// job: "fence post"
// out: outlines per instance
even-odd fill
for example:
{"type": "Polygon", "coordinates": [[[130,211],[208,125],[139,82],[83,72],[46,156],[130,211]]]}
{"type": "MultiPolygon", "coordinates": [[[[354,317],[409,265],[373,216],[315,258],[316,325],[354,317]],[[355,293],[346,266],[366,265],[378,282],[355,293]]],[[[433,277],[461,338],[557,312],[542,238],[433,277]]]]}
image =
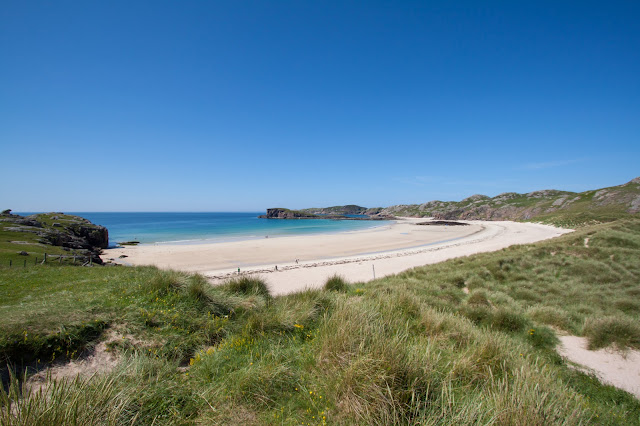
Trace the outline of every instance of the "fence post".
{"type": "Polygon", "coordinates": [[[47,259],[47,255],[45,251],[44,256],[43,264],[44,263],[46,263],[47,259]]]}
{"type": "Polygon", "coordinates": [[[10,258],[9,266],[11,269],[12,265],[12,261],[10,258]]]}
{"type": "Polygon", "coordinates": [[[25,258],[23,267],[27,268],[26,267],[26,260],[25,258]]]}
{"type": "Polygon", "coordinates": [[[60,255],[59,258],[59,264],[63,263],[62,262],[62,255],[60,255]]]}
{"type": "Polygon", "coordinates": [[[92,258],[89,254],[89,266],[92,266],[92,258]]]}
{"type": "Polygon", "coordinates": [[[73,259],[73,263],[75,266],[76,262],[76,257],[74,254],[73,259]]]}
{"type": "Polygon", "coordinates": [[[34,265],[38,263],[37,262],[38,259],[36,255],[34,262],[34,265]]]}

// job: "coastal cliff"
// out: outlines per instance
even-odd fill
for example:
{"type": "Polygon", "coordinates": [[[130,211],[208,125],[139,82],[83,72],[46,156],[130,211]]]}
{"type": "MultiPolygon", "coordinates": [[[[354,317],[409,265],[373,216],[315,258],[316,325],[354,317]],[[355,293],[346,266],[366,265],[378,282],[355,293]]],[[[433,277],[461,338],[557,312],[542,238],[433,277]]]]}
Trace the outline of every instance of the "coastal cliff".
{"type": "Polygon", "coordinates": [[[102,262],[99,256],[101,249],[107,248],[109,239],[107,228],[94,224],[82,217],[60,213],[50,213],[30,215],[26,217],[11,213],[11,210],[5,210],[0,215],[0,228],[17,240],[13,243],[26,247],[32,244],[47,245],[61,247],[65,250],[76,250],[91,257],[93,262],[101,264],[102,262]]]}

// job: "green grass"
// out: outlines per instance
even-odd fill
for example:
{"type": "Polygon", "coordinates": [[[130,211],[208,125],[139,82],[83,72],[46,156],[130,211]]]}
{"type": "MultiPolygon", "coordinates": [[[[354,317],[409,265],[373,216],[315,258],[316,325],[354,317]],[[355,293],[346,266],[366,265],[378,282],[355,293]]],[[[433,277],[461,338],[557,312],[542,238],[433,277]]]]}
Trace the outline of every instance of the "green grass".
{"type": "Polygon", "coordinates": [[[454,260],[420,268],[367,283],[350,283],[333,276],[322,289],[272,298],[264,282],[248,277],[212,288],[203,277],[152,268],[45,266],[23,269],[0,268],[0,354],[15,364],[70,359],[113,333],[120,337],[109,346],[122,359],[114,371],[70,382],[55,382],[42,394],[31,394],[14,379],[8,391],[0,394],[0,424],[132,424],[558,424],[640,424],[640,401],[623,391],[601,384],[594,378],[569,368],[555,351],[555,329],[588,337],[594,347],[610,345],[637,348],[640,308],[640,220],[633,219],[585,227],[557,239],[454,260]]]}
{"type": "MultiPolygon", "coordinates": [[[[10,222],[0,221],[0,269],[12,267],[13,268],[29,268],[40,264],[44,259],[45,253],[50,256],[48,261],[57,263],[60,259],[56,256],[72,256],[61,260],[63,264],[72,264],[74,255],[78,256],[77,262],[80,263],[86,254],[84,250],[65,249],[62,247],[44,244],[39,241],[40,237],[35,233],[31,232],[23,232],[8,230],[20,226],[10,222]],[[26,255],[20,254],[25,251],[26,255]]],[[[37,219],[46,226],[51,226],[56,222],[63,224],[74,222],[78,219],[74,216],[58,214],[58,221],[51,218],[57,214],[40,214],[37,219]]],[[[34,230],[39,230],[39,228],[34,228],[34,230]]]]}
{"type": "Polygon", "coordinates": [[[583,331],[585,335],[589,337],[589,349],[597,349],[609,346],[614,345],[622,349],[630,347],[640,349],[640,324],[634,319],[624,316],[610,316],[612,317],[592,318],[587,319],[583,331]]]}
{"type": "Polygon", "coordinates": [[[338,275],[334,275],[328,279],[324,286],[324,290],[344,292],[348,290],[349,285],[344,278],[338,275]]]}

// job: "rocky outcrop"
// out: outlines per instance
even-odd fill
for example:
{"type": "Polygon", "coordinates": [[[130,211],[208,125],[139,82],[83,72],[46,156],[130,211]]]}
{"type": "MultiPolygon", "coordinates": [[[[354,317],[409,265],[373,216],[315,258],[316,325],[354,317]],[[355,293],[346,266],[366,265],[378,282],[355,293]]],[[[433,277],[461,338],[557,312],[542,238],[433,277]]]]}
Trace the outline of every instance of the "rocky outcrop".
{"type": "Polygon", "coordinates": [[[314,214],[283,208],[268,208],[266,215],[260,215],[259,218],[274,219],[300,219],[319,218],[319,216],[314,214]]]}
{"type": "Polygon", "coordinates": [[[391,220],[396,218],[389,215],[378,215],[358,217],[350,217],[343,215],[336,214],[320,215],[309,213],[304,210],[292,210],[284,208],[268,208],[266,215],[260,215],[259,218],[268,219],[320,219],[343,220],[391,220]]]}
{"type": "Polygon", "coordinates": [[[101,249],[108,247],[108,231],[105,227],[94,224],[82,217],[57,213],[37,214],[24,217],[10,213],[0,215],[0,221],[12,223],[4,228],[9,231],[36,234],[38,242],[42,244],[62,247],[66,249],[81,250],[92,257],[94,263],[102,263],[99,256],[101,249]]]}
{"type": "Polygon", "coordinates": [[[418,223],[415,225],[430,226],[467,226],[470,224],[469,223],[453,221],[439,220],[432,220],[434,221],[422,222],[418,223]]]}
{"type": "Polygon", "coordinates": [[[385,208],[369,208],[353,205],[306,209],[298,211],[280,208],[276,209],[268,209],[267,214],[259,217],[285,219],[305,219],[312,218],[350,220],[388,220],[400,217],[431,217],[438,220],[527,220],[565,210],[575,214],[599,210],[607,214],[634,214],[640,212],[640,176],[623,185],[578,193],[555,190],[542,190],[521,194],[513,192],[502,193],[492,198],[485,195],[475,194],[459,202],[434,200],[420,204],[390,206],[385,208]],[[360,218],[345,217],[347,214],[367,216],[360,218]]]}
{"type": "Polygon", "coordinates": [[[108,231],[105,227],[93,224],[89,222],[90,223],[76,223],[69,225],[66,229],[70,231],[81,240],[86,242],[89,245],[93,247],[103,248],[107,248],[109,242],[108,235],[108,231]]]}
{"type": "Polygon", "coordinates": [[[356,205],[345,205],[343,206],[336,206],[321,208],[309,208],[300,210],[301,212],[313,214],[318,215],[367,215],[368,208],[356,205]]]}
{"type": "Polygon", "coordinates": [[[378,214],[412,217],[432,217],[439,220],[525,220],[563,210],[574,212],[594,211],[599,209],[603,211],[607,210],[628,214],[634,214],[640,212],[640,176],[625,184],[617,186],[579,193],[565,191],[551,190],[534,191],[526,194],[521,194],[513,192],[505,192],[492,198],[482,195],[473,195],[459,202],[434,200],[421,204],[391,206],[383,209],[379,209],[378,214]]]}

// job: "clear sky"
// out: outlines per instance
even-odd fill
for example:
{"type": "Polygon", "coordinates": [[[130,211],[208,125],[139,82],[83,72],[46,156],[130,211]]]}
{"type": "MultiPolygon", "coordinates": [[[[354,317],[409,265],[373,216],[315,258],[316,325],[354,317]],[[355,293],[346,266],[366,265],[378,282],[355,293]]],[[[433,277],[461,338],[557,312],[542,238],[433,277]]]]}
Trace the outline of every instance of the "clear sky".
{"type": "Polygon", "coordinates": [[[441,200],[458,200],[476,193],[493,196],[506,191],[526,192],[549,188],[576,191],[621,184],[640,174],[640,1],[299,1],[2,1],[0,13],[0,207],[23,211],[259,211],[276,206],[295,208],[356,203],[367,207],[441,200]]]}

